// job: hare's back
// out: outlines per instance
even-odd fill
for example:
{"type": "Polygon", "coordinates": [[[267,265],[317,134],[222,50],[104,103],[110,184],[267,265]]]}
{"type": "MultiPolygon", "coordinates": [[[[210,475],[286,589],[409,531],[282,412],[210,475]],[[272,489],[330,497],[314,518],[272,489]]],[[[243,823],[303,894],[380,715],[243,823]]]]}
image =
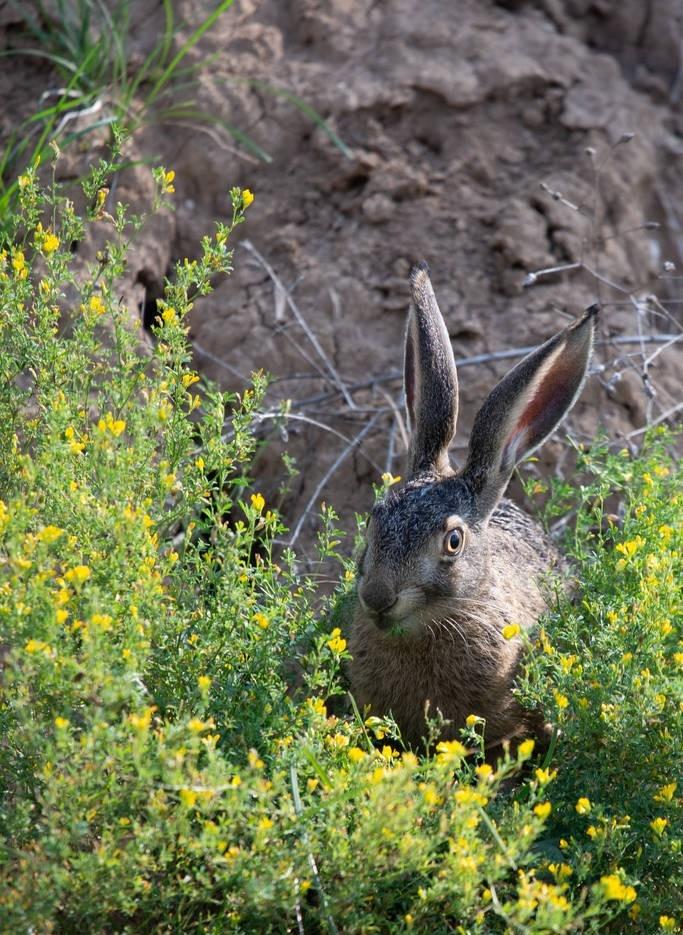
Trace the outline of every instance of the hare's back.
{"type": "Polygon", "coordinates": [[[565,561],[555,544],[536,520],[509,499],[503,498],[497,506],[490,519],[490,526],[501,533],[499,540],[512,555],[524,554],[524,564],[532,562],[534,571],[541,572],[553,569],[560,570],[564,567],[565,561]]]}

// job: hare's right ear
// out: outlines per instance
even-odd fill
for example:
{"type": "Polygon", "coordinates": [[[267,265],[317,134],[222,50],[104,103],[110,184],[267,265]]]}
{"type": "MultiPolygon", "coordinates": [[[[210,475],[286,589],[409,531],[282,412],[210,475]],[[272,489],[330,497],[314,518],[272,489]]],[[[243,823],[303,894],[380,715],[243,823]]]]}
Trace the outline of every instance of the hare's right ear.
{"type": "Polygon", "coordinates": [[[584,382],[591,353],[598,307],[594,305],[578,320],[556,335],[517,364],[492,391],[476,417],[470,439],[467,461],[462,476],[474,495],[478,515],[483,519],[492,512],[503,493],[515,466],[533,451],[549,436],[576,401],[584,382]]]}
{"type": "Polygon", "coordinates": [[[414,267],[410,275],[412,303],[407,323],[404,368],[404,386],[410,431],[409,476],[426,471],[442,474],[450,470],[448,448],[455,433],[458,405],[458,386],[454,356],[448,333],[430,281],[427,264],[423,262],[414,267]]]}

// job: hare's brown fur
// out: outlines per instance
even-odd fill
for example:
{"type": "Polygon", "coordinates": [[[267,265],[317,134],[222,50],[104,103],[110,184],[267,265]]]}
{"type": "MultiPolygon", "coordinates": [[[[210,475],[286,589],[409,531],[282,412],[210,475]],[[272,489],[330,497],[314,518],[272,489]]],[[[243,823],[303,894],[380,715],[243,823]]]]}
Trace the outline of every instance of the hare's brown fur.
{"type": "Polygon", "coordinates": [[[518,363],[492,391],[474,421],[465,466],[456,474],[447,453],[455,432],[458,406],[457,374],[447,329],[437,305],[425,264],[411,272],[412,305],[406,335],[404,386],[411,433],[407,482],[377,503],[369,519],[349,633],[351,687],[358,705],[380,715],[392,714],[407,745],[419,746],[427,734],[425,709],[446,719],[441,737],[456,738],[470,713],[485,719],[485,739],[489,748],[542,727],[541,715],[522,710],[512,694],[523,642],[517,637],[506,639],[502,630],[511,623],[528,633],[546,608],[542,578],[553,568],[564,570],[561,556],[536,522],[502,496],[516,464],[542,444],[576,400],[584,381],[591,350],[597,309],[592,309],[518,363]]]}
{"type": "Polygon", "coordinates": [[[540,527],[510,501],[503,499],[492,516],[485,532],[486,546],[485,571],[487,586],[478,598],[465,599],[461,608],[435,608],[434,618],[416,632],[404,633],[380,630],[357,602],[350,630],[349,647],[352,657],[348,670],[357,704],[376,713],[391,713],[400,727],[404,743],[417,748],[426,736],[425,707],[429,702],[429,716],[440,714],[447,722],[440,738],[455,739],[469,714],[485,718],[487,747],[536,730],[540,719],[520,707],[511,693],[519,662],[521,645],[519,639],[504,639],[502,628],[515,622],[528,632],[547,608],[541,581],[550,569],[562,564],[562,558],[540,527]],[[510,588],[511,578],[515,579],[515,589],[510,588]]]}

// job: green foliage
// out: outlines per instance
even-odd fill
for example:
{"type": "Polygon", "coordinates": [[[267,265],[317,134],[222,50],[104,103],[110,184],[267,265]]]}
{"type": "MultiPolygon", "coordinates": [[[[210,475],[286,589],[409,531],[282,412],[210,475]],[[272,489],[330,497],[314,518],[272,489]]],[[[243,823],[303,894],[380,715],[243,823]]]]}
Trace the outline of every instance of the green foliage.
{"type": "MultiPolygon", "coordinates": [[[[0,155],[0,219],[2,223],[15,201],[20,167],[38,165],[46,156],[50,143],[58,138],[63,148],[101,127],[119,125],[129,134],[141,126],[152,122],[196,113],[191,101],[177,100],[178,91],[190,85],[207,62],[188,67],[183,65],[185,58],[201,38],[232,5],[233,0],[221,0],[174,52],[173,41],[177,27],[172,0],[163,0],[164,26],[162,34],[142,63],[133,68],[130,59],[130,3],[124,0],[110,7],[98,0],[57,0],[52,10],[47,10],[41,1],[32,10],[25,4],[18,5],[33,46],[1,53],[2,57],[16,55],[36,57],[48,61],[54,68],[64,85],[16,130],[0,155]],[[79,125],[72,131],[69,121],[79,116],[79,125]]],[[[248,137],[241,141],[249,146],[248,137]]]]}
{"type": "Polygon", "coordinates": [[[670,451],[671,440],[664,431],[653,431],[640,458],[634,461],[626,450],[610,454],[606,443],[580,453],[574,483],[557,483],[546,511],[552,517],[578,507],[577,520],[568,546],[580,573],[581,590],[575,603],[565,603],[548,621],[530,657],[524,694],[531,704],[541,704],[562,731],[554,761],[558,775],[552,786],[554,813],[547,830],[562,840],[563,858],[571,863],[577,884],[620,864],[639,885],[639,898],[634,910],[642,915],[644,932],[656,931],[660,914],[675,916],[683,894],[683,819],[681,779],[683,773],[683,654],[682,610],[681,469],[670,451]],[[610,513],[616,501],[622,514],[619,519],[610,513]]]}
{"type": "MultiPolygon", "coordinates": [[[[3,659],[0,693],[0,927],[7,932],[280,932],[284,931],[526,933],[614,930],[654,931],[674,925],[680,805],[673,782],[680,763],[680,608],[676,592],[680,501],[673,466],[656,444],[642,462],[596,453],[585,458],[594,479],[582,491],[575,545],[584,587],[581,604],[561,607],[549,620],[523,688],[532,701],[542,701],[563,729],[550,761],[533,769],[531,740],[493,769],[458,742],[441,743],[431,759],[392,747],[390,722],[328,714],[328,699],[341,691],[346,644],[342,631],[315,613],[313,584],[295,573],[292,556],[273,557],[273,537],[282,531],[279,518],[249,485],[253,417],[265,387],[262,375],[236,400],[203,384],[191,369],[185,317],[196,296],[210,291],[213,278],[230,271],[229,236],[254,197],[233,188],[233,222],[204,237],[200,260],[180,262],[160,304],[153,349],[145,348],[136,318],[120,301],[117,287],[139,219],[120,206],[107,215],[99,197],[109,167],[100,165],[86,185],[94,210],[83,221],[58,191],[40,192],[34,171],[22,175],[19,211],[0,250],[0,649],[3,659]],[[68,246],[92,222],[110,226],[109,242],[90,267],[77,273],[68,246]],[[600,532],[603,499],[615,489],[625,498],[625,522],[600,532]]],[[[321,546],[328,555],[338,547],[334,514],[328,511],[321,546]]],[[[462,743],[479,750],[485,726],[473,717],[462,743]]],[[[159,199],[172,190],[172,175],[155,170],[159,199]]]]}
{"type": "MultiPolygon", "coordinates": [[[[48,7],[40,0],[35,6],[17,2],[30,45],[0,53],[0,59],[9,56],[34,57],[48,62],[55,70],[61,84],[11,135],[0,154],[0,226],[15,205],[21,167],[37,165],[46,158],[51,143],[58,142],[63,149],[103,127],[122,127],[129,136],[145,125],[167,121],[186,122],[199,127],[207,125],[220,130],[261,161],[271,162],[273,157],[246,132],[198,106],[193,98],[199,74],[215,61],[215,55],[187,65],[187,56],[232,5],[234,0],[220,0],[178,46],[173,42],[180,28],[172,0],[162,0],[164,22],[159,38],[140,63],[131,54],[131,0],[109,4],[96,0],[57,0],[48,7]]],[[[237,76],[224,77],[225,83],[245,82],[263,92],[286,100],[327,135],[346,158],[351,158],[351,151],[312,106],[286,89],[268,83],[237,76]]]]}

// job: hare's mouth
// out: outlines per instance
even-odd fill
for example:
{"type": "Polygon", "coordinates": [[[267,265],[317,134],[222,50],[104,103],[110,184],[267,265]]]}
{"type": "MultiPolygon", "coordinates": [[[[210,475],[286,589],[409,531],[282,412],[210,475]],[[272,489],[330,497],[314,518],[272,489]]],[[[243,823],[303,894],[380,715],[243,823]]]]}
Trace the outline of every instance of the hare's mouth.
{"type": "Polygon", "coordinates": [[[396,592],[385,592],[378,589],[359,589],[358,596],[363,615],[379,631],[390,635],[405,636],[416,633],[420,630],[420,611],[424,604],[425,598],[421,589],[414,587],[408,587],[396,592]]]}
{"type": "Polygon", "coordinates": [[[422,629],[420,620],[411,612],[402,614],[390,613],[375,615],[371,617],[373,623],[380,631],[388,635],[398,637],[409,637],[418,634],[422,629]]]}

